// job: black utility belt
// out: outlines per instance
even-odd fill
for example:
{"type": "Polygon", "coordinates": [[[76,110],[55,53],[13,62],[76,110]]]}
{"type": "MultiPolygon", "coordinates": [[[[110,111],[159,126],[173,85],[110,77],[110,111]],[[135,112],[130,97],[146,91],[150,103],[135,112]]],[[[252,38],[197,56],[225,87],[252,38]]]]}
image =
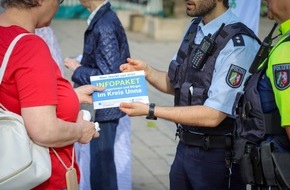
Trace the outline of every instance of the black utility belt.
{"type": "Polygon", "coordinates": [[[186,131],[182,131],[182,130],[178,132],[177,136],[179,136],[181,142],[182,142],[187,145],[196,146],[204,148],[206,150],[210,148],[230,148],[231,146],[232,140],[231,136],[219,135],[208,135],[196,134],[186,131]]]}

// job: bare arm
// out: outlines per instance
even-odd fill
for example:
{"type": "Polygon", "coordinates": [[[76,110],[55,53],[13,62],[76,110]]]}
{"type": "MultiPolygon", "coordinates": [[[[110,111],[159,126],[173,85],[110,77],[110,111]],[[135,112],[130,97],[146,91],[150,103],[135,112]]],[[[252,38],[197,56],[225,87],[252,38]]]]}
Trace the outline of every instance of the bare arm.
{"type": "Polygon", "coordinates": [[[146,68],[146,74],[147,72],[146,78],[149,83],[157,89],[162,92],[165,93],[169,94],[174,95],[174,90],[171,86],[170,84],[170,80],[168,76],[167,72],[160,71],[156,69],[151,66],[147,65],[146,68]]]}
{"type": "MultiPolygon", "coordinates": [[[[215,127],[226,118],[227,115],[219,111],[206,106],[193,106],[171,107],[162,107],[156,106],[155,108],[154,115],[158,118],[166,119],[173,122],[191,126],[210,127],[215,127]]],[[[141,103],[120,103],[120,109],[124,112],[130,116],[143,116],[148,115],[149,110],[149,106],[145,104],[141,103]]]]}
{"type": "Polygon", "coordinates": [[[134,71],[144,70],[147,81],[154,87],[160,91],[164,93],[171,94],[173,95],[174,94],[174,90],[171,86],[169,82],[169,78],[167,74],[167,72],[160,71],[156,69],[151,66],[146,64],[143,62],[142,61],[129,58],[127,59],[127,63],[123,64],[120,66],[120,70],[123,72],[127,72],[134,71]]]}
{"type": "Polygon", "coordinates": [[[98,132],[95,131],[94,127],[94,123],[86,121],[82,119],[82,113],[80,113],[76,122],[68,122],[61,120],[56,117],[56,106],[40,106],[38,107],[22,108],[21,110],[22,114],[28,134],[35,143],[48,147],[62,147],[68,145],[75,143],[73,142],[88,143],[93,138],[99,136],[98,132]]]}

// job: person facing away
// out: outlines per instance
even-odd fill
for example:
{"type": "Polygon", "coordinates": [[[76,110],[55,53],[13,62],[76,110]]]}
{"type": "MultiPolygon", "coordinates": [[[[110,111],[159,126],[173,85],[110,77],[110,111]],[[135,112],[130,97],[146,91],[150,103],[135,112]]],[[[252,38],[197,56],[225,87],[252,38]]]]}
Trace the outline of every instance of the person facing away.
{"type": "Polygon", "coordinates": [[[242,90],[242,86],[247,76],[249,67],[259,47],[258,40],[252,31],[244,25],[238,23],[239,19],[229,10],[228,0],[185,0],[187,16],[195,17],[191,22],[182,41],[178,52],[170,63],[168,72],[159,71],[152,66],[139,60],[128,58],[126,63],[119,66],[122,72],[144,70],[147,81],[160,91],[174,96],[174,106],[156,106],[152,103],[148,105],[138,102],[120,104],[120,109],[130,116],[141,116],[146,115],[150,119],[162,118],[177,123],[177,135],[180,140],[178,144],[174,161],[169,174],[171,190],[193,190],[208,189],[221,190],[230,189],[237,190],[246,189],[246,185],[241,181],[238,165],[231,163],[231,143],[234,124],[232,109],[236,94],[242,90]],[[203,55],[209,57],[200,57],[202,51],[210,53],[203,55]],[[231,29],[238,27],[241,33],[231,29]],[[209,40],[209,33],[214,40],[209,40]],[[214,51],[205,51],[212,48],[214,51]],[[221,29],[224,22],[225,26],[221,29]]]}
{"type": "MultiPolygon", "coordinates": [[[[275,21],[279,26],[279,32],[281,37],[274,46],[270,48],[269,52],[260,63],[253,62],[259,66],[250,78],[245,86],[245,91],[238,107],[238,117],[236,121],[238,128],[238,134],[240,138],[236,140],[235,150],[236,160],[242,164],[245,164],[243,167],[252,169],[254,182],[250,184],[256,189],[289,189],[290,185],[288,176],[288,188],[285,185],[286,181],[278,180],[277,176],[283,176],[282,172],[277,169],[279,164],[286,168],[290,158],[290,106],[286,106],[290,104],[290,83],[289,79],[290,75],[290,59],[289,55],[290,47],[290,0],[266,0],[268,10],[267,14],[268,18],[275,21]],[[250,156],[253,166],[241,161],[249,154],[256,151],[257,146],[261,154],[259,158],[261,164],[255,164],[254,159],[250,156]],[[278,161],[272,160],[271,154],[279,152],[286,156],[278,161]],[[266,151],[271,145],[270,160],[267,156],[266,151]],[[248,108],[243,110],[241,106],[248,108]],[[281,172],[279,175],[276,172],[281,172]],[[269,176],[274,176],[273,178],[269,176]]],[[[251,181],[251,178],[243,178],[247,182],[251,181]]]]}
{"type": "MultiPolygon", "coordinates": [[[[64,75],[64,66],[60,47],[56,36],[53,31],[53,30],[50,26],[46,26],[44,27],[38,28],[35,30],[35,34],[39,35],[46,42],[53,57],[59,67],[62,74],[64,75]]],[[[0,13],[4,11],[3,7],[0,4],[0,13]]],[[[1,4],[1,0],[0,2],[1,4]]]]}
{"type": "MultiPolygon", "coordinates": [[[[2,0],[2,5],[5,11],[0,14],[0,57],[1,65],[5,53],[9,45],[16,36],[25,33],[29,34],[20,39],[15,46],[10,56],[9,61],[0,88],[0,103],[9,110],[22,116],[29,136],[36,143],[49,148],[52,166],[52,173],[49,179],[34,188],[42,190],[61,189],[67,188],[65,175],[66,170],[56,155],[57,153],[66,166],[72,165],[73,145],[76,142],[83,143],[88,143],[100,134],[94,130],[94,122],[89,122],[82,119],[83,115],[79,110],[80,102],[87,103],[92,103],[90,94],[95,90],[101,90],[101,89],[90,85],[81,87],[74,90],[69,81],[63,78],[57,65],[51,55],[47,44],[38,36],[34,34],[36,28],[49,25],[62,0],[29,0],[25,1],[19,0],[2,0]]],[[[75,162],[73,166],[77,171],[79,175],[78,165],[75,162]]]]}
{"type": "MultiPolygon", "coordinates": [[[[111,8],[111,3],[107,0],[80,0],[81,4],[85,7],[88,8],[91,13],[88,19],[88,27],[85,32],[84,37],[84,46],[81,60],[79,64],[77,60],[65,59],[65,66],[74,71],[72,75],[72,81],[78,85],[90,84],[90,76],[116,73],[120,72],[119,67],[130,56],[129,47],[124,29],[120,21],[115,12],[111,8]]],[[[124,147],[123,148],[129,154],[126,159],[127,164],[126,169],[130,164],[130,133],[128,133],[130,122],[128,122],[129,118],[117,108],[108,108],[108,109],[95,110],[95,121],[99,122],[101,134],[99,138],[90,142],[90,173],[87,172],[86,176],[90,174],[90,188],[94,190],[113,190],[120,189],[117,179],[116,166],[114,161],[114,157],[120,157],[126,152],[121,150],[118,155],[114,155],[114,147],[116,135],[116,129],[121,125],[126,125],[127,129],[121,132],[128,136],[124,147]]],[[[131,166],[121,177],[129,175],[128,181],[123,181],[120,183],[126,184],[126,190],[131,188],[131,166]]],[[[80,157],[85,156],[86,152],[84,154],[80,153],[80,157]]]]}

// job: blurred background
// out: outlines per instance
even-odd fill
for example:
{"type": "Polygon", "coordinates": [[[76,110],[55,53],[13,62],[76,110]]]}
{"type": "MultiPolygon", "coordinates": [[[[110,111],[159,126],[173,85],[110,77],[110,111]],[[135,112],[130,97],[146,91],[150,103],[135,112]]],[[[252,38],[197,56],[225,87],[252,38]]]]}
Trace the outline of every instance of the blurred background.
{"type": "MultiPolygon", "coordinates": [[[[185,29],[192,18],[188,17],[185,12],[185,1],[181,0],[110,0],[113,10],[115,10],[119,17],[124,27],[128,31],[141,33],[155,40],[172,41],[180,40],[184,33],[185,29]]],[[[237,15],[241,16],[242,21],[247,25],[259,36],[258,26],[259,24],[259,16],[265,17],[267,13],[267,8],[265,4],[262,0],[252,0],[251,4],[252,8],[248,7],[248,3],[245,3],[246,0],[229,0],[229,4],[231,8],[237,15]],[[243,9],[247,9],[247,13],[244,12],[243,9]]],[[[78,0],[65,0],[61,5],[55,17],[55,20],[60,19],[87,19],[89,15],[89,11],[80,4],[78,0]]]]}
{"type": "MultiPolygon", "coordinates": [[[[152,15],[164,17],[185,17],[184,5],[184,1],[176,0],[110,0],[114,10],[126,10],[135,11],[141,14],[152,15]]],[[[86,18],[90,14],[87,10],[81,6],[78,0],[66,0],[61,6],[55,18],[86,18]]],[[[260,12],[261,16],[266,16],[267,9],[265,4],[262,0],[261,4],[261,8],[260,12]]],[[[236,5],[236,0],[230,0],[230,6],[234,8],[236,5]]]]}

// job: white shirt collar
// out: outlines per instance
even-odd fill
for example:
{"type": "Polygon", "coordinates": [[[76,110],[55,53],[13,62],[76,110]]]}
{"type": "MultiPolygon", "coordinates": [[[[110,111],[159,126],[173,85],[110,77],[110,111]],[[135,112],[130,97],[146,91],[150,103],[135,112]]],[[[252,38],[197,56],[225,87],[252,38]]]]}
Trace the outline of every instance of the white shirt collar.
{"type": "Polygon", "coordinates": [[[91,13],[87,20],[88,25],[89,25],[91,21],[94,17],[95,15],[102,6],[109,2],[109,0],[106,0],[93,11],[91,13]]]}

